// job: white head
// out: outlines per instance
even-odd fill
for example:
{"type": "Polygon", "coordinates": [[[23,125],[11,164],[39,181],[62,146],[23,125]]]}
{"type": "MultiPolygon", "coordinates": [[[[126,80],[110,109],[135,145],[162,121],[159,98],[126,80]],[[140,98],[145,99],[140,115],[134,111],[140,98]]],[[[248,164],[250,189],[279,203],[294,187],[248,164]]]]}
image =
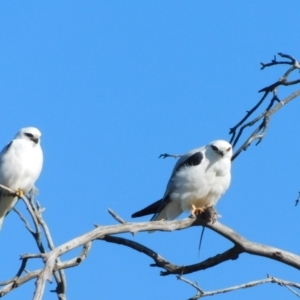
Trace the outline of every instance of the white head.
{"type": "Polygon", "coordinates": [[[41,133],[37,128],[33,127],[25,127],[27,128],[22,128],[17,134],[15,137],[15,139],[22,139],[32,141],[36,144],[40,144],[40,141],[41,133]]]}
{"type": "Polygon", "coordinates": [[[212,154],[215,155],[220,158],[228,158],[230,161],[233,153],[231,144],[224,140],[217,140],[212,142],[207,146],[207,149],[210,149],[212,154]]]}

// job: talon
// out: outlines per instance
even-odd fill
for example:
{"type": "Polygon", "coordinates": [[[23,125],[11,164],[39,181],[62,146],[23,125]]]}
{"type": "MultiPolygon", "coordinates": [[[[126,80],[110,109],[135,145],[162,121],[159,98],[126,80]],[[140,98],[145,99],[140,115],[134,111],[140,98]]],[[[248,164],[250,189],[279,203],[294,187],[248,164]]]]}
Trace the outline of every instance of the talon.
{"type": "Polygon", "coordinates": [[[203,207],[198,207],[200,208],[195,207],[195,205],[192,205],[191,215],[194,217],[199,217],[207,221],[212,224],[213,224],[217,221],[218,217],[218,214],[213,205],[207,205],[203,207]]]}
{"type": "Polygon", "coordinates": [[[201,207],[203,208],[198,208],[194,205],[192,205],[191,215],[195,217],[197,215],[202,214],[205,210],[205,208],[201,207]]]}
{"type": "Polygon", "coordinates": [[[19,198],[23,198],[25,196],[23,190],[19,189],[16,191],[16,196],[19,198]]]}

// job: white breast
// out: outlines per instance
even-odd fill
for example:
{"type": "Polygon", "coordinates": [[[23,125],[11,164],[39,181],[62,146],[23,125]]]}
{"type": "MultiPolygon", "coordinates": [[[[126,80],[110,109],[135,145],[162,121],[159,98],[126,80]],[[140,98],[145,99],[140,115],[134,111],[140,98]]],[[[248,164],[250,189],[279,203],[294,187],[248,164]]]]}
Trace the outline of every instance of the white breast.
{"type": "Polygon", "coordinates": [[[43,160],[43,156],[41,148],[39,144],[36,144],[31,141],[24,140],[20,139],[15,139],[12,143],[7,151],[2,155],[0,163],[0,183],[14,190],[20,189],[24,191],[24,193],[28,193],[33,186],[39,175],[41,171],[43,160]]]}
{"type": "Polygon", "coordinates": [[[172,180],[172,191],[170,194],[171,200],[181,204],[182,211],[187,210],[191,210],[193,205],[198,208],[208,206],[215,205],[228,188],[231,180],[230,169],[230,161],[225,160],[212,164],[206,158],[200,165],[193,167],[184,167],[176,173],[172,180]]]}

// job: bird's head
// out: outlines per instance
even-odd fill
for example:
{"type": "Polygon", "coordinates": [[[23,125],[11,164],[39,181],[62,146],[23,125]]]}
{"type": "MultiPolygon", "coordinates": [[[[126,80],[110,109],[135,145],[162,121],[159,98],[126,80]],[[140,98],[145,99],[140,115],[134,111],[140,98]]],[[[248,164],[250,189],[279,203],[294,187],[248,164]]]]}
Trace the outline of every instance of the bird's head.
{"type": "Polygon", "coordinates": [[[231,144],[224,140],[218,140],[211,142],[207,147],[210,149],[211,153],[212,153],[220,157],[221,158],[226,158],[231,159],[233,153],[231,144]]]}
{"type": "Polygon", "coordinates": [[[34,142],[35,144],[39,144],[40,143],[41,133],[37,128],[33,127],[25,127],[27,128],[22,128],[17,134],[15,138],[15,139],[19,139],[30,140],[34,142]]]}

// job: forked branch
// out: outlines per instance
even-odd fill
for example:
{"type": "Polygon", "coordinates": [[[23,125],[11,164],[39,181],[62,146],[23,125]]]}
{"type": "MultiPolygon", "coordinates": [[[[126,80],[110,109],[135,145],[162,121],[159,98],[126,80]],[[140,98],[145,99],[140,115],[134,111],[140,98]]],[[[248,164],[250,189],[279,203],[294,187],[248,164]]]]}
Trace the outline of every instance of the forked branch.
{"type": "Polygon", "coordinates": [[[252,287],[263,284],[270,283],[275,283],[281,286],[285,287],[295,295],[300,298],[300,294],[290,287],[293,287],[299,289],[300,289],[300,284],[276,278],[272,276],[267,275],[267,278],[261,280],[253,281],[235,286],[207,292],[200,288],[198,284],[191,281],[179,275],[177,279],[182,281],[188,284],[193,287],[197,290],[197,294],[191,298],[188,299],[190,300],[194,300],[209,296],[226,293],[238,290],[252,287]]]}
{"type": "Polygon", "coordinates": [[[233,161],[241,152],[246,150],[250,146],[253,141],[257,140],[257,144],[261,142],[267,131],[271,116],[281,108],[295,98],[300,95],[300,90],[296,91],[288,97],[280,101],[277,94],[279,86],[288,86],[300,83],[300,79],[292,80],[288,81],[288,77],[296,70],[300,70],[300,64],[296,59],[289,55],[281,53],[277,53],[280,57],[288,59],[287,61],[277,61],[275,56],[271,63],[261,63],[262,69],[280,64],[289,65],[290,67],[277,81],[259,91],[265,93],[254,107],[247,112],[245,117],[229,130],[231,136],[230,143],[235,147],[239,141],[244,131],[247,127],[251,127],[259,122],[259,124],[250,135],[235,152],[232,158],[233,161]],[[258,109],[267,98],[267,97],[271,92],[273,95],[265,110],[256,117],[247,123],[245,123],[252,114],[258,110],[258,109]]]}
{"type": "MultiPolygon", "coordinates": [[[[38,202],[34,201],[33,194],[28,200],[25,196],[23,200],[32,218],[33,227],[19,210],[15,210],[34,239],[40,253],[22,255],[19,269],[14,277],[1,283],[0,298],[19,286],[31,280],[36,278],[36,286],[34,300],[39,300],[43,298],[46,282],[54,277],[57,284],[54,291],[60,300],[66,299],[66,282],[64,269],[79,265],[88,255],[93,241],[97,240],[122,245],[145,254],[154,261],[150,266],[164,269],[159,273],[163,276],[174,274],[178,275],[178,279],[192,285],[197,291],[197,295],[190,299],[195,299],[266,283],[276,283],[287,288],[300,298],[300,294],[291,288],[300,289],[299,284],[286,281],[271,277],[261,280],[251,282],[237,286],[209,292],[205,292],[196,284],[182,277],[182,275],[214,267],[229,260],[236,260],[243,252],[271,259],[300,270],[300,256],[277,248],[249,241],[230,228],[218,222],[211,224],[200,218],[189,218],[169,222],[161,221],[134,223],[127,222],[111,210],[109,212],[116,221],[121,224],[108,226],[101,226],[97,225],[95,229],[77,237],[59,246],[55,246],[49,228],[42,215],[43,209],[38,202]],[[117,234],[150,231],[165,231],[182,230],[192,226],[201,226],[207,227],[232,242],[233,246],[222,253],[218,253],[199,263],[181,266],[171,262],[155,251],[132,240],[113,236],[117,234]],[[43,268],[35,271],[25,273],[24,270],[29,259],[41,259],[45,264],[43,268]],[[79,247],[83,247],[81,254],[73,259],[63,262],[59,259],[62,255],[79,247]],[[48,246],[49,252],[43,243],[43,236],[45,236],[48,246]]],[[[233,160],[254,141],[261,142],[267,132],[272,115],[284,106],[300,95],[300,89],[280,101],[278,95],[278,89],[282,86],[290,86],[300,83],[300,78],[295,80],[289,80],[289,76],[296,70],[300,70],[300,63],[290,55],[279,53],[279,56],[287,60],[277,61],[276,57],[268,63],[261,63],[261,70],[278,65],[285,65],[289,67],[279,79],[270,85],[260,90],[263,94],[261,98],[255,106],[247,112],[240,122],[230,129],[231,142],[235,148],[247,127],[257,126],[250,135],[236,151],[232,159],[233,160]],[[271,96],[266,108],[250,121],[249,119],[266,101],[269,95],[271,96]]],[[[162,154],[162,158],[171,157],[177,158],[182,155],[162,154]]],[[[15,192],[0,185],[0,187],[15,195],[15,192]]],[[[299,201],[299,196],[296,205],[299,201]]]]}

